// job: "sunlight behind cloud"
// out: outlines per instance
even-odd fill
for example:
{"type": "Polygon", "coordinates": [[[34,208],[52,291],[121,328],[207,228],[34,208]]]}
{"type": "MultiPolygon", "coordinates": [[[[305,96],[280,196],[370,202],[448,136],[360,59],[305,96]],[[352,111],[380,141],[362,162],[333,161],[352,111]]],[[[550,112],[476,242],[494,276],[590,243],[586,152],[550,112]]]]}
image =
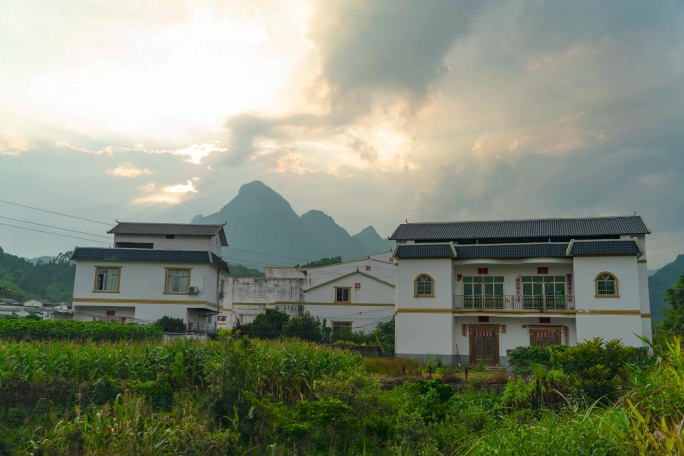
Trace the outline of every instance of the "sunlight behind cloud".
{"type": "Polygon", "coordinates": [[[135,167],[132,163],[124,163],[115,168],[111,170],[107,170],[107,174],[119,177],[135,178],[141,175],[152,174],[154,173],[146,168],[139,168],[135,167]]]}

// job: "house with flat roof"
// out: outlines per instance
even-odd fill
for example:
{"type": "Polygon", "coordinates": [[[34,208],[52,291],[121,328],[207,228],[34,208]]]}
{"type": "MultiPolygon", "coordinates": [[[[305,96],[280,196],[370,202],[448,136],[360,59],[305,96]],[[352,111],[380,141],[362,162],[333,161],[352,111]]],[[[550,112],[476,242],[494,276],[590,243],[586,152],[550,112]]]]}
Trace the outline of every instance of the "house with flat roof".
{"type": "Polygon", "coordinates": [[[212,225],[120,222],[108,232],[114,235],[114,248],[77,247],[70,258],[76,263],[73,304],[73,319],[82,321],[109,320],[131,322],[151,323],[163,317],[182,318],[190,330],[207,331],[216,329],[216,317],[222,308],[224,280],[224,274],[229,273],[228,265],[221,257],[221,247],[228,245],[223,225],[212,225]]]}
{"type": "Polygon", "coordinates": [[[332,331],[373,331],[379,323],[389,321],[394,313],[395,303],[396,261],[388,251],[335,264],[312,268],[265,267],[265,277],[226,277],[225,307],[219,318],[219,327],[232,327],[238,320],[242,325],[252,322],[256,316],[269,308],[278,309],[292,316],[306,311],[326,322],[332,331]]]}
{"type": "Polygon", "coordinates": [[[625,345],[642,346],[639,336],[651,337],[651,321],[647,275],[646,235],[651,233],[639,215],[635,216],[436,223],[408,223],[400,225],[389,239],[396,241],[394,255],[399,261],[396,290],[396,355],[412,357],[439,356],[445,363],[505,366],[507,350],[520,346],[561,344],[572,345],[591,338],[620,339],[625,345]]]}

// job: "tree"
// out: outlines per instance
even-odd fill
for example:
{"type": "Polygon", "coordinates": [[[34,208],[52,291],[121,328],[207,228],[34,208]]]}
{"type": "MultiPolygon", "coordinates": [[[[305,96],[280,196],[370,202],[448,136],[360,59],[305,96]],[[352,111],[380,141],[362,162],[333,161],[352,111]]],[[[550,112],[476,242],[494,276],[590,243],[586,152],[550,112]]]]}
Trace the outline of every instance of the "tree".
{"type": "Polygon", "coordinates": [[[295,337],[314,342],[321,342],[323,339],[323,332],[321,323],[318,318],[313,316],[307,311],[292,318],[290,321],[286,322],[283,328],[283,334],[288,337],[295,337]]]}
{"type": "Polygon", "coordinates": [[[286,313],[276,309],[266,309],[264,313],[258,314],[250,324],[236,326],[236,329],[251,337],[272,339],[279,338],[282,334],[283,327],[288,322],[289,317],[286,313]]]}
{"type": "Polygon", "coordinates": [[[186,326],[182,318],[173,318],[168,316],[164,316],[155,322],[155,324],[161,327],[164,332],[170,332],[183,333],[187,331],[186,326]]]}
{"type": "Polygon", "coordinates": [[[667,331],[674,332],[684,332],[684,275],[682,275],[673,287],[669,288],[666,292],[664,299],[670,304],[670,308],[665,310],[665,318],[662,325],[662,328],[667,331]]]}
{"type": "Polygon", "coordinates": [[[341,256],[337,256],[335,257],[326,257],[301,265],[298,264],[293,267],[297,268],[312,268],[326,266],[336,264],[343,262],[341,256]]]}

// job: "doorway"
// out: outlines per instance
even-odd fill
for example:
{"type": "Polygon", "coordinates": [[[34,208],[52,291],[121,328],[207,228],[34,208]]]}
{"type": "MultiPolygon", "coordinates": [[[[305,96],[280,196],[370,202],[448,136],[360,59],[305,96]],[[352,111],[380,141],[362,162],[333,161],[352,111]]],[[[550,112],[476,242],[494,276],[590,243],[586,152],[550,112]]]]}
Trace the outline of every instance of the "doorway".
{"type": "Polygon", "coordinates": [[[470,365],[483,364],[490,366],[499,366],[499,326],[469,326],[470,352],[470,365]]]}

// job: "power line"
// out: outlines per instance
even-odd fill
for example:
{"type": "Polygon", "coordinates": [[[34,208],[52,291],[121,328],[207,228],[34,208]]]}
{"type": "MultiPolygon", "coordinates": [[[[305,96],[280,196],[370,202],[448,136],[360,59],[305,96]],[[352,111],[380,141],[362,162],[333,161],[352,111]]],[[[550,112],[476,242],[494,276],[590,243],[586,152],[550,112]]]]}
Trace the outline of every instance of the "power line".
{"type": "Polygon", "coordinates": [[[55,229],[72,232],[85,235],[104,238],[111,240],[111,236],[98,235],[90,233],[73,230],[54,226],[50,225],[41,224],[36,222],[32,222],[24,220],[16,219],[4,216],[0,216],[0,218],[11,220],[24,223],[36,225],[55,229]]]}
{"type": "MultiPolygon", "coordinates": [[[[4,200],[0,200],[3,203],[62,216],[104,225],[112,227],[115,224],[75,216],[58,212],[12,202],[4,200]]],[[[301,261],[313,261],[308,259],[279,255],[270,253],[228,247],[229,250],[232,250],[255,254],[301,261]]],[[[51,228],[55,229],[104,238],[109,238],[106,236],[98,235],[47,225],[6,217],[0,217],[7,219],[51,228]]],[[[233,261],[240,261],[241,263],[247,263],[262,266],[281,267],[283,266],[272,266],[272,264],[260,262],[237,259],[233,261]]],[[[206,245],[204,242],[189,240],[185,240],[188,242],[206,245]]],[[[392,269],[391,267],[381,266],[375,266],[379,269],[392,269]]],[[[88,240],[86,239],[70,236],[77,239],[88,240]]],[[[47,232],[45,233],[50,234],[59,235],[59,234],[47,232]]],[[[175,250],[173,249],[165,248],[165,250],[175,250]]],[[[64,235],[60,235],[64,237],[71,237],[64,235]]],[[[40,230],[31,230],[40,232],[40,230]]]]}
{"type": "Polygon", "coordinates": [[[101,243],[111,245],[111,242],[107,242],[103,241],[95,240],[79,237],[56,233],[40,230],[24,227],[13,225],[8,224],[0,223],[0,225],[5,226],[17,228],[25,230],[33,231],[48,234],[64,237],[78,239],[93,242],[101,243]]]}
{"type": "Polygon", "coordinates": [[[77,219],[94,223],[101,224],[109,226],[115,226],[112,224],[79,217],[74,216],[53,211],[38,208],[30,206],[11,202],[3,200],[0,200],[0,202],[7,204],[18,206],[35,210],[54,214],[58,215],[77,219]]]}

